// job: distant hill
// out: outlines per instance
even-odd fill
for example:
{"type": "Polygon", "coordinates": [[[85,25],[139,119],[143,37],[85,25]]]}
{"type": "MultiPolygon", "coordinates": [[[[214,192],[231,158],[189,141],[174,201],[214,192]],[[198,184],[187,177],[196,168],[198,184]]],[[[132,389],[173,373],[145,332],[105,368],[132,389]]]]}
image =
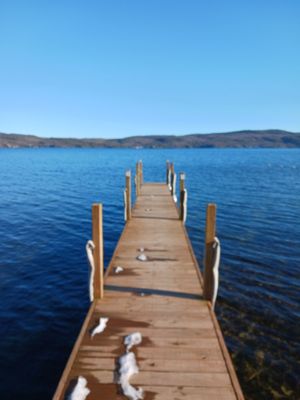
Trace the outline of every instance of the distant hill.
{"type": "Polygon", "coordinates": [[[94,148],[98,147],[107,148],[300,148],[300,133],[296,133],[280,130],[246,130],[223,133],[199,134],[192,134],[181,136],[170,135],[166,136],[161,135],[141,136],[134,136],[121,139],[86,139],[64,138],[46,138],[30,135],[0,133],[0,148],[39,148],[43,147],[66,148],[94,148]]]}

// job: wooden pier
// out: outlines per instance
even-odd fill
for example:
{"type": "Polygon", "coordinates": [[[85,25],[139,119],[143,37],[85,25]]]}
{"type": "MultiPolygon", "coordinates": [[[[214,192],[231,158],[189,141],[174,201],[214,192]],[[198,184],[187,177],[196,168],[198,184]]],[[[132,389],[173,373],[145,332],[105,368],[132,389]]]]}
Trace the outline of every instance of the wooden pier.
{"type": "MultiPolygon", "coordinates": [[[[93,205],[93,232],[95,269],[94,282],[94,299],[91,304],[90,308],[54,396],[55,400],[66,399],[80,376],[87,380],[87,386],[90,391],[87,400],[112,399],[126,399],[116,380],[116,371],[119,357],[125,352],[124,337],[134,332],[140,332],[142,336],[142,343],[132,348],[140,371],[130,379],[130,385],[144,389],[144,400],[169,400],[173,399],[204,400],[227,400],[244,398],[241,390],[217,320],[209,297],[210,276],[208,264],[205,286],[182,219],[184,212],[184,175],[181,176],[179,210],[173,199],[172,181],[170,177],[175,171],[168,163],[167,178],[172,190],[164,183],[143,183],[142,168],[139,162],[136,175],[136,190],[137,198],[134,208],[131,207],[131,173],[126,173],[125,209],[126,225],[105,274],[102,279],[103,262],[102,237],[102,206],[93,205]],[[106,329],[92,338],[91,331],[98,323],[101,316],[109,318],[106,329]],[[147,259],[143,262],[137,258],[143,253],[147,259]],[[124,270],[117,274],[115,268],[120,265],[124,270]],[[207,293],[203,295],[204,285],[207,293]]],[[[211,263],[210,238],[215,236],[214,228],[215,206],[208,206],[206,241],[206,262],[211,263]]]]}

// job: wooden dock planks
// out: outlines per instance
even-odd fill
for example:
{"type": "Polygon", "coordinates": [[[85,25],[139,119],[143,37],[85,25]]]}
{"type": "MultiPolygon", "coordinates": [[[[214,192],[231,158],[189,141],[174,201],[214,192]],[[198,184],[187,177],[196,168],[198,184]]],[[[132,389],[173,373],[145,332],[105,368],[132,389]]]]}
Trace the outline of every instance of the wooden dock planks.
{"type": "Polygon", "coordinates": [[[67,391],[80,375],[86,377],[91,394],[86,399],[125,399],[114,380],[117,359],[124,353],[123,339],[126,335],[138,331],[143,335],[143,342],[134,349],[140,370],[131,380],[131,384],[144,388],[146,400],[193,399],[216,399],[221,400],[244,399],[240,388],[218,324],[208,302],[202,299],[202,279],[183,224],[178,218],[178,212],[166,184],[147,184],[142,186],[141,193],[132,212],[132,217],[127,223],[106,274],[104,299],[95,300],[90,309],[54,396],[55,400],[65,399],[67,391]],[[105,331],[91,339],[90,331],[97,323],[100,317],[109,317],[109,322],[105,331]],[[137,260],[141,247],[149,259],[145,262],[137,260]],[[115,275],[115,266],[123,266],[124,272],[115,275]]]}

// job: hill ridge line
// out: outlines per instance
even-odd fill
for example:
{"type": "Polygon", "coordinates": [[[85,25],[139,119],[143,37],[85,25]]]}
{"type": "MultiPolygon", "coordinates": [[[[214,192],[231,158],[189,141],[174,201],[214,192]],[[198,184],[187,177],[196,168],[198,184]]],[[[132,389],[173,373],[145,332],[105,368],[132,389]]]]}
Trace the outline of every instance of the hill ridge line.
{"type": "Polygon", "coordinates": [[[29,135],[10,133],[0,133],[0,148],[47,148],[51,147],[58,148],[154,148],[300,148],[300,133],[296,133],[288,131],[276,129],[268,129],[266,130],[243,130],[221,133],[205,133],[207,134],[194,133],[183,135],[156,135],[132,136],[116,139],[92,138],[67,138],[41,137],[33,135],[29,135]]]}

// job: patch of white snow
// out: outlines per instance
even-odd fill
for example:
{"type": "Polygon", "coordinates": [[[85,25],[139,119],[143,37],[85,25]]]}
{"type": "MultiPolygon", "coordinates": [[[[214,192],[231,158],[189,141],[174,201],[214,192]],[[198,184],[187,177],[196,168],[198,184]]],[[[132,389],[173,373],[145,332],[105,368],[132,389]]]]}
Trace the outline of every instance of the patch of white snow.
{"type": "Polygon", "coordinates": [[[99,324],[94,328],[91,334],[92,339],[96,334],[103,332],[106,327],[107,323],[109,319],[110,318],[105,318],[101,317],[99,320],[99,324]]]}
{"type": "Polygon", "coordinates": [[[135,354],[132,352],[130,352],[125,354],[119,358],[119,366],[120,364],[119,373],[119,377],[118,382],[121,386],[123,393],[128,399],[133,400],[138,400],[143,399],[143,388],[136,388],[130,385],[129,381],[131,377],[139,372],[139,370],[136,361],[135,354]]]}
{"type": "Polygon", "coordinates": [[[125,337],[124,342],[126,348],[127,353],[132,347],[141,343],[142,341],[142,336],[140,332],[135,332],[125,337]]]}
{"type": "Polygon", "coordinates": [[[148,258],[147,257],[143,252],[142,254],[141,254],[136,258],[140,261],[147,261],[148,258]]]}
{"type": "Polygon", "coordinates": [[[77,383],[72,392],[68,397],[68,400],[85,400],[86,398],[90,393],[90,389],[87,388],[87,381],[84,377],[80,376],[79,375],[77,383]]]}

